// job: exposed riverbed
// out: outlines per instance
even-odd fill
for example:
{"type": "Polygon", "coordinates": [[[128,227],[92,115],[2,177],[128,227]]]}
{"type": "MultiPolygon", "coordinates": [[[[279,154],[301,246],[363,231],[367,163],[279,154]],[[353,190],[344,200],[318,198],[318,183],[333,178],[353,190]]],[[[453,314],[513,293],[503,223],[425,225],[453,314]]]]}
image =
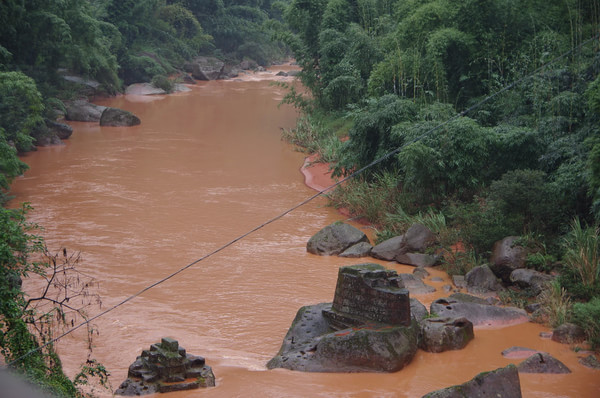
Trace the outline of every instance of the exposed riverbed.
{"type": "MultiPolygon", "coordinates": [[[[305,157],[280,139],[281,129],[293,127],[297,113],[288,106],[277,107],[285,91],[269,82],[275,73],[266,73],[239,81],[199,82],[190,92],[158,97],[124,96],[103,100],[98,103],[130,110],[141,118],[142,125],[125,128],[101,127],[92,123],[71,123],[75,132],[64,146],[43,148],[22,158],[32,168],[12,185],[15,203],[27,201],[35,208],[29,219],[41,225],[49,248],[82,252],[81,270],[98,280],[104,309],[113,305],[313,195],[299,170],[305,157]]],[[[475,329],[475,339],[464,350],[433,354],[419,351],[410,366],[395,374],[319,374],[265,369],[265,363],[276,353],[299,306],[332,301],[339,266],[363,262],[359,260],[306,254],[306,242],[317,230],[344,217],[328,207],[321,197],[97,320],[94,325],[100,334],[94,337],[94,356],[110,370],[114,389],[126,378],[127,369],[141,351],[164,336],[174,337],[192,354],[205,356],[217,379],[217,388],[169,394],[169,397],[230,397],[234,396],[287,397],[419,397],[428,392],[471,379],[478,373],[521,361],[503,358],[500,351],[515,345],[550,352],[575,372],[567,375],[520,375],[524,397],[600,397],[600,373],[583,367],[577,361],[580,356],[569,347],[538,337],[545,327],[529,323],[495,330],[475,329]]],[[[81,332],[63,338],[57,347],[68,375],[73,376],[87,356],[81,332]]],[[[441,287],[449,281],[440,270],[431,274],[445,278],[445,282],[425,281],[439,289],[435,294],[416,296],[426,305],[441,295],[441,287]]],[[[412,272],[413,267],[371,260],[401,272],[412,272]]],[[[370,234],[368,227],[355,224],[370,234]]],[[[90,316],[101,310],[93,308],[90,316]]]]}

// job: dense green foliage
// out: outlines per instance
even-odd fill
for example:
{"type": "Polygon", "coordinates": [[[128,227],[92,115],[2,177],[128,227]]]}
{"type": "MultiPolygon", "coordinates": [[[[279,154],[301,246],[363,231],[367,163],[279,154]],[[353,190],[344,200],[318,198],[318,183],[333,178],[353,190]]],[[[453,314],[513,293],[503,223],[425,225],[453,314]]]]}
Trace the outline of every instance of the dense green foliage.
{"type": "Polygon", "coordinates": [[[587,300],[600,295],[597,224],[600,220],[600,60],[598,41],[600,2],[596,0],[476,0],[458,1],[446,0],[293,0],[284,15],[293,33],[286,38],[304,72],[300,76],[310,95],[291,92],[286,101],[300,106],[306,114],[291,141],[308,147],[332,164],[337,177],[367,168],[359,176],[330,195],[334,205],[347,207],[354,216],[367,217],[379,230],[380,239],[400,233],[413,221],[428,213],[444,221],[442,243],[447,246],[459,239],[467,252],[451,252],[445,259],[448,271],[464,273],[487,257],[494,242],[508,235],[522,236],[530,251],[528,265],[544,272],[554,268],[562,273],[558,281],[545,295],[554,323],[562,323],[571,316],[570,300],[587,300]],[[347,132],[338,131],[327,119],[342,119],[347,132]]]}

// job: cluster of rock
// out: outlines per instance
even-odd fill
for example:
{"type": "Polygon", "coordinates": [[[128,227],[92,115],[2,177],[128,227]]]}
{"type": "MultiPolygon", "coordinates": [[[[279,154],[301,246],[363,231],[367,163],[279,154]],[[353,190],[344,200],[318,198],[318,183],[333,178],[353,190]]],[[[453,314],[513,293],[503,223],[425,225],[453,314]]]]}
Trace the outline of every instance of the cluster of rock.
{"type": "Polygon", "coordinates": [[[151,345],[150,349],[143,352],[129,368],[128,377],[120,386],[115,394],[131,396],[195,389],[202,387],[215,387],[215,378],[211,368],[205,364],[205,358],[188,354],[185,349],[179,346],[178,341],[170,338],[163,338],[160,343],[151,345]]]}
{"type": "Polygon", "coordinates": [[[90,102],[84,99],[80,99],[65,104],[66,109],[65,118],[71,121],[94,122],[98,122],[102,126],[130,126],[139,125],[141,122],[139,118],[130,112],[125,110],[97,105],[90,102]]]}
{"type": "MultiPolygon", "coordinates": [[[[184,66],[185,72],[189,73],[193,79],[204,81],[228,79],[238,77],[241,72],[250,70],[255,71],[265,71],[264,67],[260,66],[254,60],[244,60],[237,65],[230,65],[214,57],[199,56],[188,62],[184,66]]],[[[300,71],[291,71],[285,72],[281,71],[276,75],[281,76],[296,76],[300,71]]]]}
{"type": "Polygon", "coordinates": [[[403,286],[402,280],[395,271],[386,269],[379,264],[361,264],[340,268],[333,303],[325,303],[302,307],[298,312],[285,338],[278,354],[267,363],[268,368],[285,368],[293,370],[325,372],[396,372],[411,362],[418,348],[433,352],[464,348],[474,336],[472,323],[466,319],[443,318],[437,319],[428,318],[427,310],[416,300],[409,298],[409,292],[403,286]],[[412,316],[413,307],[418,315],[412,316]]]}
{"type": "Polygon", "coordinates": [[[399,263],[421,267],[427,267],[435,265],[439,259],[438,255],[425,253],[436,244],[436,236],[426,227],[420,224],[414,224],[407,230],[405,234],[388,239],[374,246],[370,243],[368,237],[360,230],[346,223],[337,222],[324,228],[312,237],[307,244],[307,251],[314,254],[323,255],[337,255],[341,257],[357,258],[371,256],[375,258],[387,261],[395,261],[399,263]]]}

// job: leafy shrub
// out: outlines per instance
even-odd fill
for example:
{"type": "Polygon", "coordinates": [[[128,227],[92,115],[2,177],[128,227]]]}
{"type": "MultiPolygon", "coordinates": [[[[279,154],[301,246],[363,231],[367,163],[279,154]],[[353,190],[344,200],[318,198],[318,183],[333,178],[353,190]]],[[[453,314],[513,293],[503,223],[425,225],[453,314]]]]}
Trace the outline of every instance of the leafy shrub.
{"type": "Polygon", "coordinates": [[[575,303],[573,307],[573,322],[581,327],[585,330],[588,340],[592,348],[596,350],[600,348],[600,297],[597,297],[586,303],[575,303]]]}
{"type": "Polygon", "coordinates": [[[168,93],[169,93],[173,92],[174,88],[174,84],[167,76],[163,75],[157,75],[152,78],[152,85],[157,88],[159,88],[163,90],[168,93]]]}

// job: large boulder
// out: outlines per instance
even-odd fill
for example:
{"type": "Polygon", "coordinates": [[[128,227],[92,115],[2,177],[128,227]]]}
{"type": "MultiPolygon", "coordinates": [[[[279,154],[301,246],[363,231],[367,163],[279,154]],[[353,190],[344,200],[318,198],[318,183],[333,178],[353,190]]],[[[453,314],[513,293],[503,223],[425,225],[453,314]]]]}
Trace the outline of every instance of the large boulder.
{"type": "Polygon", "coordinates": [[[125,95],[163,95],[168,93],[164,90],[155,86],[151,83],[136,83],[128,86],[125,91],[125,95]]]}
{"type": "Polygon", "coordinates": [[[465,318],[427,318],[420,321],[421,333],[421,338],[419,342],[419,347],[425,351],[437,353],[449,350],[458,350],[463,348],[474,338],[473,325],[470,321],[465,318]]]}
{"type": "Polygon", "coordinates": [[[115,108],[106,108],[102,114],[100,121],[100,126],[130,126],[139,125],[141,122],[137,116],[130,112],[121,109],[115,108]]]}
{"type": "Polygon", "coordinates": [[[465,275],[465,279],[468,292],[478,294],[483,294],[491,292],[496,292],[504,290],[504,288],[496,276],[487,265],[483,265],[474,268],[465,275]]]}
{"type": "Polygon", "coordinates": [[[91,103],[86,100],[76,100],[71,102],[65,103],[66,110],[65,119],[73,121],[92,122],[96,122],[100,121],[102,114],[107,107],[96,105],[91,103]]]}
{"type": "Polygon", "coordinates": [[[515,284],[522,288],[530,289],[534,295],[540,294],[545,285],[553,279],[552,276],[535,270],[523,268],[519,268],[512,271],[509,277],[510,281],[515,284]]]}
{"type": "Polygon", "coordinates": [[[222,78],[225,65],[223,61],[213,57],[197,57],[184,65],[184,70],[192,75],[193,79],[206,81],[211,80],[216,80],[222,78]]]}
{"type": "Polygon", "coordinates": [[[371,251],[371,256],[375,258],[387,261],[391,261],[395,259],[398,255],[405,254],[407,251],[406,246],[404,242],[404,236],[400,235],[386,240],[374,246],[371,251]]]}
{"type": "Polygon", "coordinates": [[[426,249],[430,247],[434,244],[436,240],[436,236],[428,228],[421,224],[415,223],[408,229],[404,235],[404,243],[408,252],[424,253],[426,249]]]}
{"type": "Polygon", "coordinates": [[[506,367],[497,369],[493,371],[481,373],[471,380],[460,385],[450,387],[427,394],[422,398],[518,398],[522,397],[519,375],[516,367],[511,364],[506,367]]]}
{"type": "Polygon", "coordinates": [[[410,326],[357,327],[340,330],[332,330],[323,314],[323,310],[330,310],[332,304],[321,304],[317,305],[302,307],[298,312],[285,338],[279,353],[266,364],[269,369],[278,368],[284,368],[294,370],[316,372],[395,372],[401,369],[411,361],[417,351],[418,326],[416,322],[412,322],[410,326]]]}
{"type": "Polygon", "coordinates": [[[537,353],[531,356],[519,364],[517,367],[520,373],[533,373],[558,374],[571,373],[570,369],[561,362],[550,355],[551,354],[540,352],[542,353],[537,353]]]}
{"type": "Polygon", "coordinates": [[[510,282],[510,274],[516,269],[521,268],[525,268],[525,263],[527,252],[525,248],[515,243],[519,237],[515,236],[509,236],[495,243],[492,252],[490,263],[491,263],[490,268],[495,274],[505,282],[510,282]]]}
{"type": "Polygon", "coordinates": [[[525,311],[521,309],[513,307],[502,307],[480,302],[475,302],[457,299],[457,297],[449,297],[447,298],[441,298],[432,302],[430,309],[430,313],[443,317],[458,318],[465,317],[476,326],[502,326],[513,325],[529,321],[529,317],[525,311]]]}
{"type": "Polygon", "coordinates": [[[361,242],[368,242],[368,237],[360,230],[346,223],[336,222],[324,228],[310,238],[307,244],[307,252],[320,255],[337,255],[343,252],[347,249],[361,242]]]}
{"type": "Polygon", "coordinates": [[[570,323],[566,323],[559,326],[553,330],[552,336],[552,340],[560,343],[567,344],[579,343],[586,340],[586,334],[583,328],[577,325],[570,323]]]}

